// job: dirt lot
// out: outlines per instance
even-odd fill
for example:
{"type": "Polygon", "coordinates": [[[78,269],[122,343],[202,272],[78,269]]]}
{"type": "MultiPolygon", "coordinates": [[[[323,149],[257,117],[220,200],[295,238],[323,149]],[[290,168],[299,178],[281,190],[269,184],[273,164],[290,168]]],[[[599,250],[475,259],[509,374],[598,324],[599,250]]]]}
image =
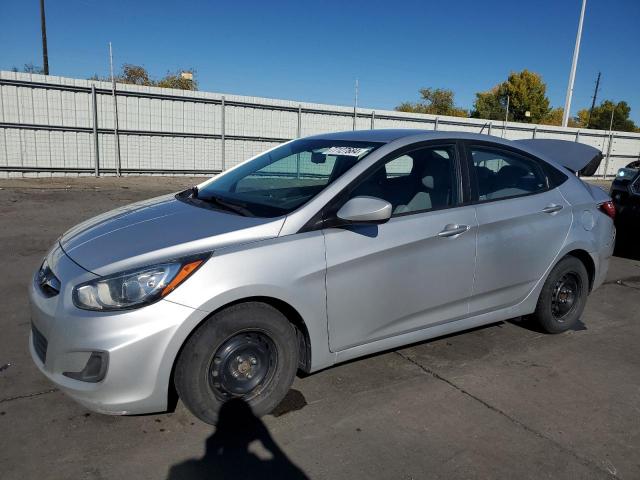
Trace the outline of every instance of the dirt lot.
{"type": "Polygon", "coordinates": [[[131,417],[112,417],[91,413],[56,390],[33,366],[27,348],[29,325],[26,285],[46,250],[63,231],[79,221],[117,206],[194,184],[193,178],[136,178],[0,180],[0,287],[5,296],[0,303],[0,474],[3,479],[238,478],[239,464],[247,477],[374,478],[395,479],[514,478],[640,478],[640,260],[614,257],[606,283],[590,297],[581,328],[557,336],[546,335],[521,322],[505,322],[341,365],[298,380],[276,416],[267,416],[253,436],[242,438],[215,430],[192,417],[179,402],[174,413],[131,417]]]}

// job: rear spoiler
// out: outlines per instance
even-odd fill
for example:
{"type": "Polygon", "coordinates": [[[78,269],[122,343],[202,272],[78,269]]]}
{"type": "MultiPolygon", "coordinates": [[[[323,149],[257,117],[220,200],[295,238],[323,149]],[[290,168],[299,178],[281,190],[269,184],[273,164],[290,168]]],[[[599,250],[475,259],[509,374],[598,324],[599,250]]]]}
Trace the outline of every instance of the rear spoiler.
{"type": "Polygon", "coordinates": [[[602,152],[596,148],[588,145],[572,141],[552,139],[523,139],[521,140],[514,140],[515,143],[525,147],[533,153],[537,152],[570,170],[584,176],[592,176],[596,171],[600,164],[603,157],[602,152]]]}

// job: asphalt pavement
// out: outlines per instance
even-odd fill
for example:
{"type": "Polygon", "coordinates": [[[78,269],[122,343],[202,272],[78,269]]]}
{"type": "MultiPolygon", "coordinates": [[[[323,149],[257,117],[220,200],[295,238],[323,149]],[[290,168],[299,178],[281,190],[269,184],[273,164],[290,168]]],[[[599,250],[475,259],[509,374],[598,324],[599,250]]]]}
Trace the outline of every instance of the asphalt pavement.
{"type": "Polygon", "coordinates": [[[627,252],[613,259],[606,283],[590,296],[580,327],[561,335],[546,335],[524,321],[503,322],[340,365],[296,380],[288,396],[275,414],[259,420],[241,410],[229,411],[218,431],[196,420],[179,402],[174,412],[132,417],[115,417],[91,413],[55,389],[36,369],[28,354],[29,317],[26,286],[47,249],[64,230],[82,220],[117,206],[194,185],[196,178],[134,177],[130,178],[77,178],[0,180],[0,291],[4,294],[0,304],[0,479],[163,479],[246,478],[391,479],[543,479],[640,478],[640,259],[627,252]],[[239,435],[237,425],[251,424],[251,433],[239,435]]]}

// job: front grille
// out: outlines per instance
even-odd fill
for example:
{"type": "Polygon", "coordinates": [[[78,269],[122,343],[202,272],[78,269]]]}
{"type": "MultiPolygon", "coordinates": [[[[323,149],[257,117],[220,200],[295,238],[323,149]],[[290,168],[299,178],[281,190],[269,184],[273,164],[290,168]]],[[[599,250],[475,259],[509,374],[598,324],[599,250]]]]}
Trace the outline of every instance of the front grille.
{"type": "Polygon", "coordinates": [[[636,195],[640,195],[640,174],[638,174],[631,184],[630,187],[631,192],[636,195]]]}
{"type": "Polygon", "coordinates": [[[36,278],[36,282],[42,293],[47,297],[52,297],[58,295],[60,288],[60,282],[48,265],[46,259],[42,265],[37,274],[36,278]]]}
{"type": "Polygon", "coordinates": [[[36,353],[38,357],[44,365],[46,359],[46,355],[48,344],[47,340],[42,333],[40,333],[32,324],[32,330],[33,346],[36,353]]]}

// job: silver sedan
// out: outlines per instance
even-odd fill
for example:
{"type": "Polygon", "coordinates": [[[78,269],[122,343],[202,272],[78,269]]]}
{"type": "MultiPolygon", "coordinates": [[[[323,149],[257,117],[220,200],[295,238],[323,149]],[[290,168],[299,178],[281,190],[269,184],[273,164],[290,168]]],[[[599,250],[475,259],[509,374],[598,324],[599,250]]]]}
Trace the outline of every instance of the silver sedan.
{"type": "Polygon", "coordinates": [[[259,416],[275,408],[289,389],[297,371],[314,372],[346,360],[510,318],[529,315],[548,333],[562,332],[578,323],[589,293],[603,282],[614,243],[613,206],[605,192],[583,182],[573,173],[601,159],[600,151],[578,143],[553,140],[510,141],[484,135],[416,130],[373,130],[318,135],[281,144],[192,189],[130,205],[88,220],[65,233],[47,254],[29,289],[32,308],[31,354],[39,369],[63,391],[92,410],[110,414],[137,414],[165,410],[174,389],[189,409],[204,422],[215,423],[220,406],[230,398],[242,397],[259,416]]]}

